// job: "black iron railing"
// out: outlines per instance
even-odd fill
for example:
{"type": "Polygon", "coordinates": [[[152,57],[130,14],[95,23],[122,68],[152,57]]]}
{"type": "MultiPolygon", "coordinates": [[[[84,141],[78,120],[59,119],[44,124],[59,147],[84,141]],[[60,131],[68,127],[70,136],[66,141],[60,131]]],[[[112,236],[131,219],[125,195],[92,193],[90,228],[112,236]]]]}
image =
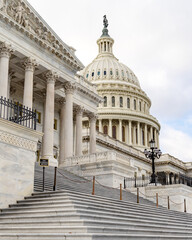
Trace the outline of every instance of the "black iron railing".
{"type": "MultiPolygon", "coordinates": [[[[156,180],[156,182],[162,185],[168,185],[179,184],[183,184],[192,187],[192,178],[180,173],[176,174],[173,174],[173,173],[166,177],[166,175],[161,173],[157,173],[156,180]]],[[[124,181],[124,188],[133,188],[144,187],[150,184],[151,180],[151,177],[141,176],[143,177],[139,177],[125,178],[124,181]]]]}
{"type": "Polygon", "coordinates": [[[24,126],[32,129],[36,130],[36,110],[31,110],[30,108],[23,106],[18,102],[15,102],[11,100],[1,97],[0,100],[0,118],[2,118],[13,122],[24,126]]]}

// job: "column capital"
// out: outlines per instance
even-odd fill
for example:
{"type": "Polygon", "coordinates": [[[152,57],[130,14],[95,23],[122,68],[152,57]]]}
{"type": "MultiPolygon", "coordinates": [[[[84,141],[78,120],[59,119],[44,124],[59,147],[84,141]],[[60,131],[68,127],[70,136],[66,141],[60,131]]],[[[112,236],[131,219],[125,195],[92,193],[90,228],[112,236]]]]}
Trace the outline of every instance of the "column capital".
{"type": "Polygon", "coordinates": [[[47,83],[51,83],[55,84],[55,82],[59,77],[57,73],[50,70],[49,71],[45,73],[45,78],[46,76],[47,83]]]}
{"type": "Polygon", "coordinates": [[[0,45],[0,57],[5,57],[9,58],[13,52],[14,51],[11,45],[5,42],[2,42],[0,45]]]}
{"type": "Polygon", "coordinates": [[[76,89],[76,88],[75,84],[73,84],[69,82],[65,83],[67,84],[64,84],[65,93],[68,94],[73,94],[75,89],[76,89]]]}
{"type": "Polygon", "coordinates": [[[77,115],[81,115],[82,117],[82,115],[85,110],[83,106],[76,106],[74,109],[75,114],[77,115]]]}
{"type": "Polygon", "coordinates": [[[34,68],[38,66],[38,65],[35,59],[33,59],[30,57],[29,57],[25,59],[23,65],[25,67],[25,71],[32,71],[32,72],[36,69],[34,68]]]}
{"type": "Polygon", "coordinates": [[[62,106],[65,105],[66,101],[65,98],[61,98],[63,97],[59,98],[56,98],[55,101],[56,103],[62,106]]]}
{"type": "Polygon", "coordinates": [[[89,113],[88,116],[91,122],[93,122],[97,120],[98,116],[97,114],[93,113],[89,113]]]}

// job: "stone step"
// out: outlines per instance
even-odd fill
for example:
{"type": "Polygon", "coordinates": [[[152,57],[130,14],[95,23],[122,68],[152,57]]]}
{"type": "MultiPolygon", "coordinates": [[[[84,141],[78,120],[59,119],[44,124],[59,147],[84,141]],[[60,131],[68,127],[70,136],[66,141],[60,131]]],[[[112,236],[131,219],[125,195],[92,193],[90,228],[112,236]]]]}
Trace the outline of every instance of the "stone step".
{"type": "MultiPolygon", "coordinates": [[[[186,234],[186,230],[167,229],[167,228],[163,229],[159,229],[153,228],[154,227],[148,228],[144,227],[144,228],[136,226],[131,226],[128,228],[119,227],[117,228],[112,227],[92,226],[72,226],[68,225],[64,226],[49,226],[47,227],[38,225],[38,226],[33,227],[27,226],[20,227],[22,226],[16,227],[6,227],[6,226],[1,228],[1,232],[3,235],[3,232],[12,233],[42,233],[86,233],[90,232],[99,233],[114,233],[119,234],[117,233],[130,234],[134,234],[136,230],[137,234],[142,233],[144,234],[142,235],[151,235],[155,234],[168,235],[172,235],[174,234],[175,236],[179,235],[186,234]]],[[[187,231],[188,235],[192,237],[192,231],[187,231]]]]}
{"type": "Polygon", "coordinates": [[[127,240],[139,240],[137,239],[148,240],[150,239],[155,240],[159,240],[163,239],[170,240],[187,240],[187,239],[191,240],[191,236],[186,236],[180,235],[181,236],[172,235],[174,236],[166,235],[163,236],[159,235],[151,235],[137,234],[139,233],[133,234],[110,234],[104,233],[106,234],[98,233],[88,233],[68,234],[58,233],[50,234],[52,233],[47,234],[47,233],[29,234],[20,233],[14,234],[9,234],[0,234],[0,236],[1,240],[52,240],[54,239],[59,240],[96,240],[120,240],[118,239],[127,240]]]}
{"type": "Polygon", "coordinates": [[[90,230],[90,227],[102,227],[108,228],[112,227],[114,230],[126,228],[126,229],[130,229],[143,228],[153,230],[164,230],[164,231],[185,233],[187,230],[187,232],[192,234],[192,228],[190,227],[174,225],[166,224],[166,223],[159,225],[158,221],[157,223],[151,222],[138,222],[140,221],[135,222],[129,221],[131,222],[126,222],[122,223],[117,221],[107,221],[85,220],[81,220],[83,219],[75,220],[67,220],[69,219],[63,220],[64,219],[56,220],[51,219],[49,220],[41,220],[39,218],[37,222],[37,220],[32,222],[31,220],[30,222],[24,221],[17,222],[10,221],[0,222],[0,226],[1,230],[3,230],[8,229],[9,231],[15,229],[22,229],[23,225],[26,228],[36,228],[37,226],[42,229],[43,228],[58,226],[68,226],[72,227],[81,226],[87,226],[90,230]]]}
{"type": "MultiPolygon", "coordinates": [[[[167,219],[167,213],[159,212],[160,211],[155,211],[156,209],[149,210],[143,209],[137,209],[137,206],[133,207],[126,206],[122,207],[121,205],[115,205],[117,206],[111,205],[107,205],[103,203],[77,201],[77,200],[72,201],[70,200],[66,200],[66,201],[62,203],[58,203],[52,202],[49,205],[48,203],[44,204],[35,205],[35,206],[31,204],[30,206],[17,206],[2,210],[2,213],[13,212],[15,209],[15,212],[19,213],[21,212],[25,213],[26,211],[29,212],[38,211],[39,209],[45,211],[43,210],[48,210],[54,208],[55,211],[60,211],[60,209],[63,210],[66,208],[75,209],[89,209],[98,210],[111,211],[121,213],[127,213],[127,212],[141,215],[143,214],[148,215],[154,213],[156,217],[160,218],[167,219]]],[[[174,219],[175,218],[177,217],[173,215],[174,219]]],[[[181,219],[180,219],[178,220],[183,220],[181,219]]]]}

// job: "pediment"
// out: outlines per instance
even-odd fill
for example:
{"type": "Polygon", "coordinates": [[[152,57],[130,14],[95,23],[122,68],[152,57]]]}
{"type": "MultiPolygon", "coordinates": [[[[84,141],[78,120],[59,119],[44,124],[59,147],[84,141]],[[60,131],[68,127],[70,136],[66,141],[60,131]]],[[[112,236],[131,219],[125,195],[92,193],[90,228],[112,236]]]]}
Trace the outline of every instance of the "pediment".
{"type": "Polygon", "coordinates": [[[74,70],[81,70],[84,66],[74,54],[74,49],[70,47],[61,40],[50,27],[33,8],[26,0],[0,0],[0,15],[5,18],[8,23],[11,23],[12,26],[15,26],[18,31],[22,31],[26,35],[37,42],[43,47],[47,48],[49,50],[58,57],[65,61],[69,65],[73,66],[74,70]]]}

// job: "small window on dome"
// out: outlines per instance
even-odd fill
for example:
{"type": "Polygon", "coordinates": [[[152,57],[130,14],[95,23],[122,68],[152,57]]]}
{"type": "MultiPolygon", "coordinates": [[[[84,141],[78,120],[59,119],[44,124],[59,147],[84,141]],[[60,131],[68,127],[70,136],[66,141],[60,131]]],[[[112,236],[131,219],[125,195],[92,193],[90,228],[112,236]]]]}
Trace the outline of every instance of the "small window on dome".
{"type": "Polygon", "coordinates": [[[104,75],[106,75],[106,70],[104,70],[104,75]]]}
{"type": "Polygon", "coordinates": [[[92,72],[92,78],[94,76],[94,72],[92,72]]]}
{"type": "Polygon", "coordinates": [[[118,70],[116,70],[116,74],[118,77],[118,70]]]}
{"type": "Polygon", "coordinates": [[[136,110],[136,100],[134,98],[134,110],[136,110]]]}
{"type": "Polygon", "coordinates": [[[130,98],[127,98],[127,108],[130,108],[130,98]]]}
{"type": "Polygon", "coordinates": [[[127,78],[129,78],[129,74],[130,73],[126,72],[127,74],[127,78]]]}
{"type": "Polygon", "coordinates": [[[120,97],[120,107],[123,107],[123,97],[120,97]]]}
{"type": "Polygon", "coordinates": [[[99,77],[100,75],[100,69],[97,74],[99,77]]]}
{"type": "Polygon", "coordinates": [[[124,78],[124,72],[122,70],[122,75],[124,78]]]}
{"type": "Polygon", "coordinates": [[[112,96],[112,107],[115,107],[115,96],[112,96]]]}
{"type": "Polygon", "coordinates": [[[110,75],[113,75],[113,73],[111,69],[110,71],[110,75]]]}
{"type": "Polygon", "coordinates": [[[87,79],[89,75],[89,74],[87,72],[86,77],[87,79]]]}
{"type": "Polygon", "coordinates": [[[104,101],[103,106],[106,107],[107,107],[107,96],[104,96],[104,101]]]}
{"type": "Polygon", "coordinates": [[[141,103],[140,101],[139,104],[140,112],[142,110],[141,103]]]}

